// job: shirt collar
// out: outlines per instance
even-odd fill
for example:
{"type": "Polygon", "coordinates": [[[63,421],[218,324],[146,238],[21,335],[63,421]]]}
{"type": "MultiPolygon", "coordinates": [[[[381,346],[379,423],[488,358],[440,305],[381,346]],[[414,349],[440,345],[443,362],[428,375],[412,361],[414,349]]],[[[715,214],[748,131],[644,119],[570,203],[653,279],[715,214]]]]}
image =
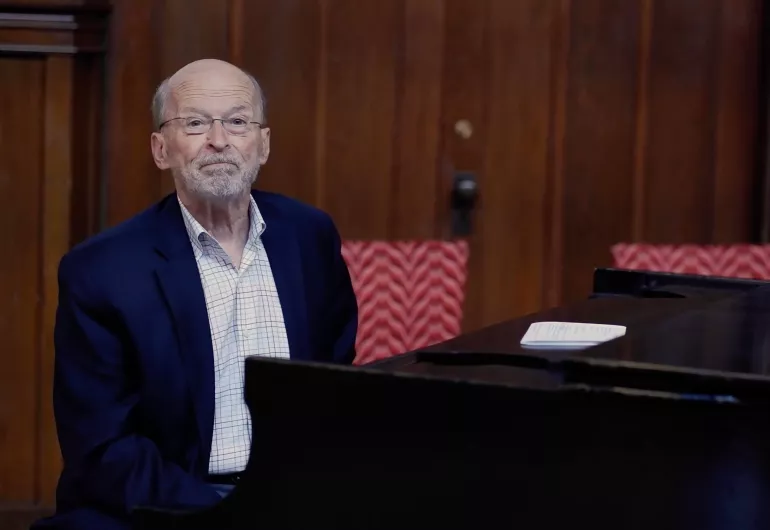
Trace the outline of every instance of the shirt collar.
{"type": "MultiPolygon", "coordinates": [[[[182,213],[186,229],[190,240],[197,256],[204,251],[203,242],[209,238],[215,242],[215,239],[194,217],[177,196],[182,213]]],[[[261,236],[266,229],[266,223],[264,220],[253,196],[250,193],[249,216],[249,233],[247,241],[247,246],[254,244],[261,236]]]]}

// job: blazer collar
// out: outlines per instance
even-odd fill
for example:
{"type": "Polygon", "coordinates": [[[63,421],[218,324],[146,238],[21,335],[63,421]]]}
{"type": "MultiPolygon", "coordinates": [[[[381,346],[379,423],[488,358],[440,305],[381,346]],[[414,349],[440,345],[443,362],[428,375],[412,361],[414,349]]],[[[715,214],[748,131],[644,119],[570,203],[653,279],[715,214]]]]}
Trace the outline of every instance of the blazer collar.
{"type": "Polygon", "coordinates": [[[192,247],[186,230],[177,198],[175,194],[161,202],[156,231],[156,249],[163,258],[155,271],[162,292],[172,315],[191,401],[195,410],[200,441],[204,449],[199,456],[199,464],[202,473],[207,469],[213,432],[214,414],[214,362],[212,342],[204,293],[192,247]]]}

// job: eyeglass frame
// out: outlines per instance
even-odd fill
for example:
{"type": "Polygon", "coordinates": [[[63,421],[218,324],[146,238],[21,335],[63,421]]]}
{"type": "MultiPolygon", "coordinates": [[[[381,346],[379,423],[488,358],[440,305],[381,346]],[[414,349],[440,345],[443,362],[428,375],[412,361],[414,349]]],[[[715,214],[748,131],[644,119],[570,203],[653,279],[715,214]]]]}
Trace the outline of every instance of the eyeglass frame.
{"type": "MultiPolygon", "coordinates": [[[[166,125],[171,122],[177,120],[199,119],[204,120],[211,120],[211,122],[208,129],[199,133],[189,133],[185,132],[185,134],[192,135],[197,135],[204,134],[210,131],[216,121],[220,121],[224,130],[229,134],[233,134],[226,129],[225,122],[226,120],[230,120],[235,118],[212,118],[208,117],[184,116],[180,116],[171,118],[161,123],[158,127],[158,132],[166,125]]],[[[260,130],[266,128],[266,124],[261,122],[253,121],[246,121],[247,125],[256,124],[260,130]]]]}

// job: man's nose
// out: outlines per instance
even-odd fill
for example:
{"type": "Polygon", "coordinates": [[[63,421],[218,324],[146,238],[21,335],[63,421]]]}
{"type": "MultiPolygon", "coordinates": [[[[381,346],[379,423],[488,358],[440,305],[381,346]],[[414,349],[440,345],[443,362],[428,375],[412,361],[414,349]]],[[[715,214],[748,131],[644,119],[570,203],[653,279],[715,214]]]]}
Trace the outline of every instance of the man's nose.
{"type": "Polygon", "coordinates": [[[218,151],[222,151],[229,147],[229,136],[220,120],[214,120],[208,134],[208,140],[211,147],[218,151]]]}

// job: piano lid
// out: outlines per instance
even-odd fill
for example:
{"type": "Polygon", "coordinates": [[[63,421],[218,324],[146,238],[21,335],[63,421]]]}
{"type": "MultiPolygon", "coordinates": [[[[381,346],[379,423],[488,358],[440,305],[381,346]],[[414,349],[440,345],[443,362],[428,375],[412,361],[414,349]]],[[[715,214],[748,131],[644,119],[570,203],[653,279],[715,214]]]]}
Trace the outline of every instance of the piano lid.
{"type": "Polygon", "coordinates": [[[537,372],[543,385],[555,388],[567,385],[587,385],[597,388],[669,392],[697,398],[756,401],[770,399],[770,289],[767,282],[629,272],[634,281],[622,280],[623,271],[611,270],[614,281],[602,281],[602,275],[597,273],[600,297],[548,310],[496,325],[402,356],[370,365],[379,370],[427,374],[481,381],[526,381],[528,386],[538,379],[533,374],[537,372]],[[520,341],[530,324],[539,321],[587,322],[624,325],[628,329],[623,337],[584,350],[545,349],[531,350],[520,347],[520,341]],[[657,291],[653,298],[647,297],[650,290],[657,291]],[[670,296],[658,297],[662,291],[670,296]]]}

